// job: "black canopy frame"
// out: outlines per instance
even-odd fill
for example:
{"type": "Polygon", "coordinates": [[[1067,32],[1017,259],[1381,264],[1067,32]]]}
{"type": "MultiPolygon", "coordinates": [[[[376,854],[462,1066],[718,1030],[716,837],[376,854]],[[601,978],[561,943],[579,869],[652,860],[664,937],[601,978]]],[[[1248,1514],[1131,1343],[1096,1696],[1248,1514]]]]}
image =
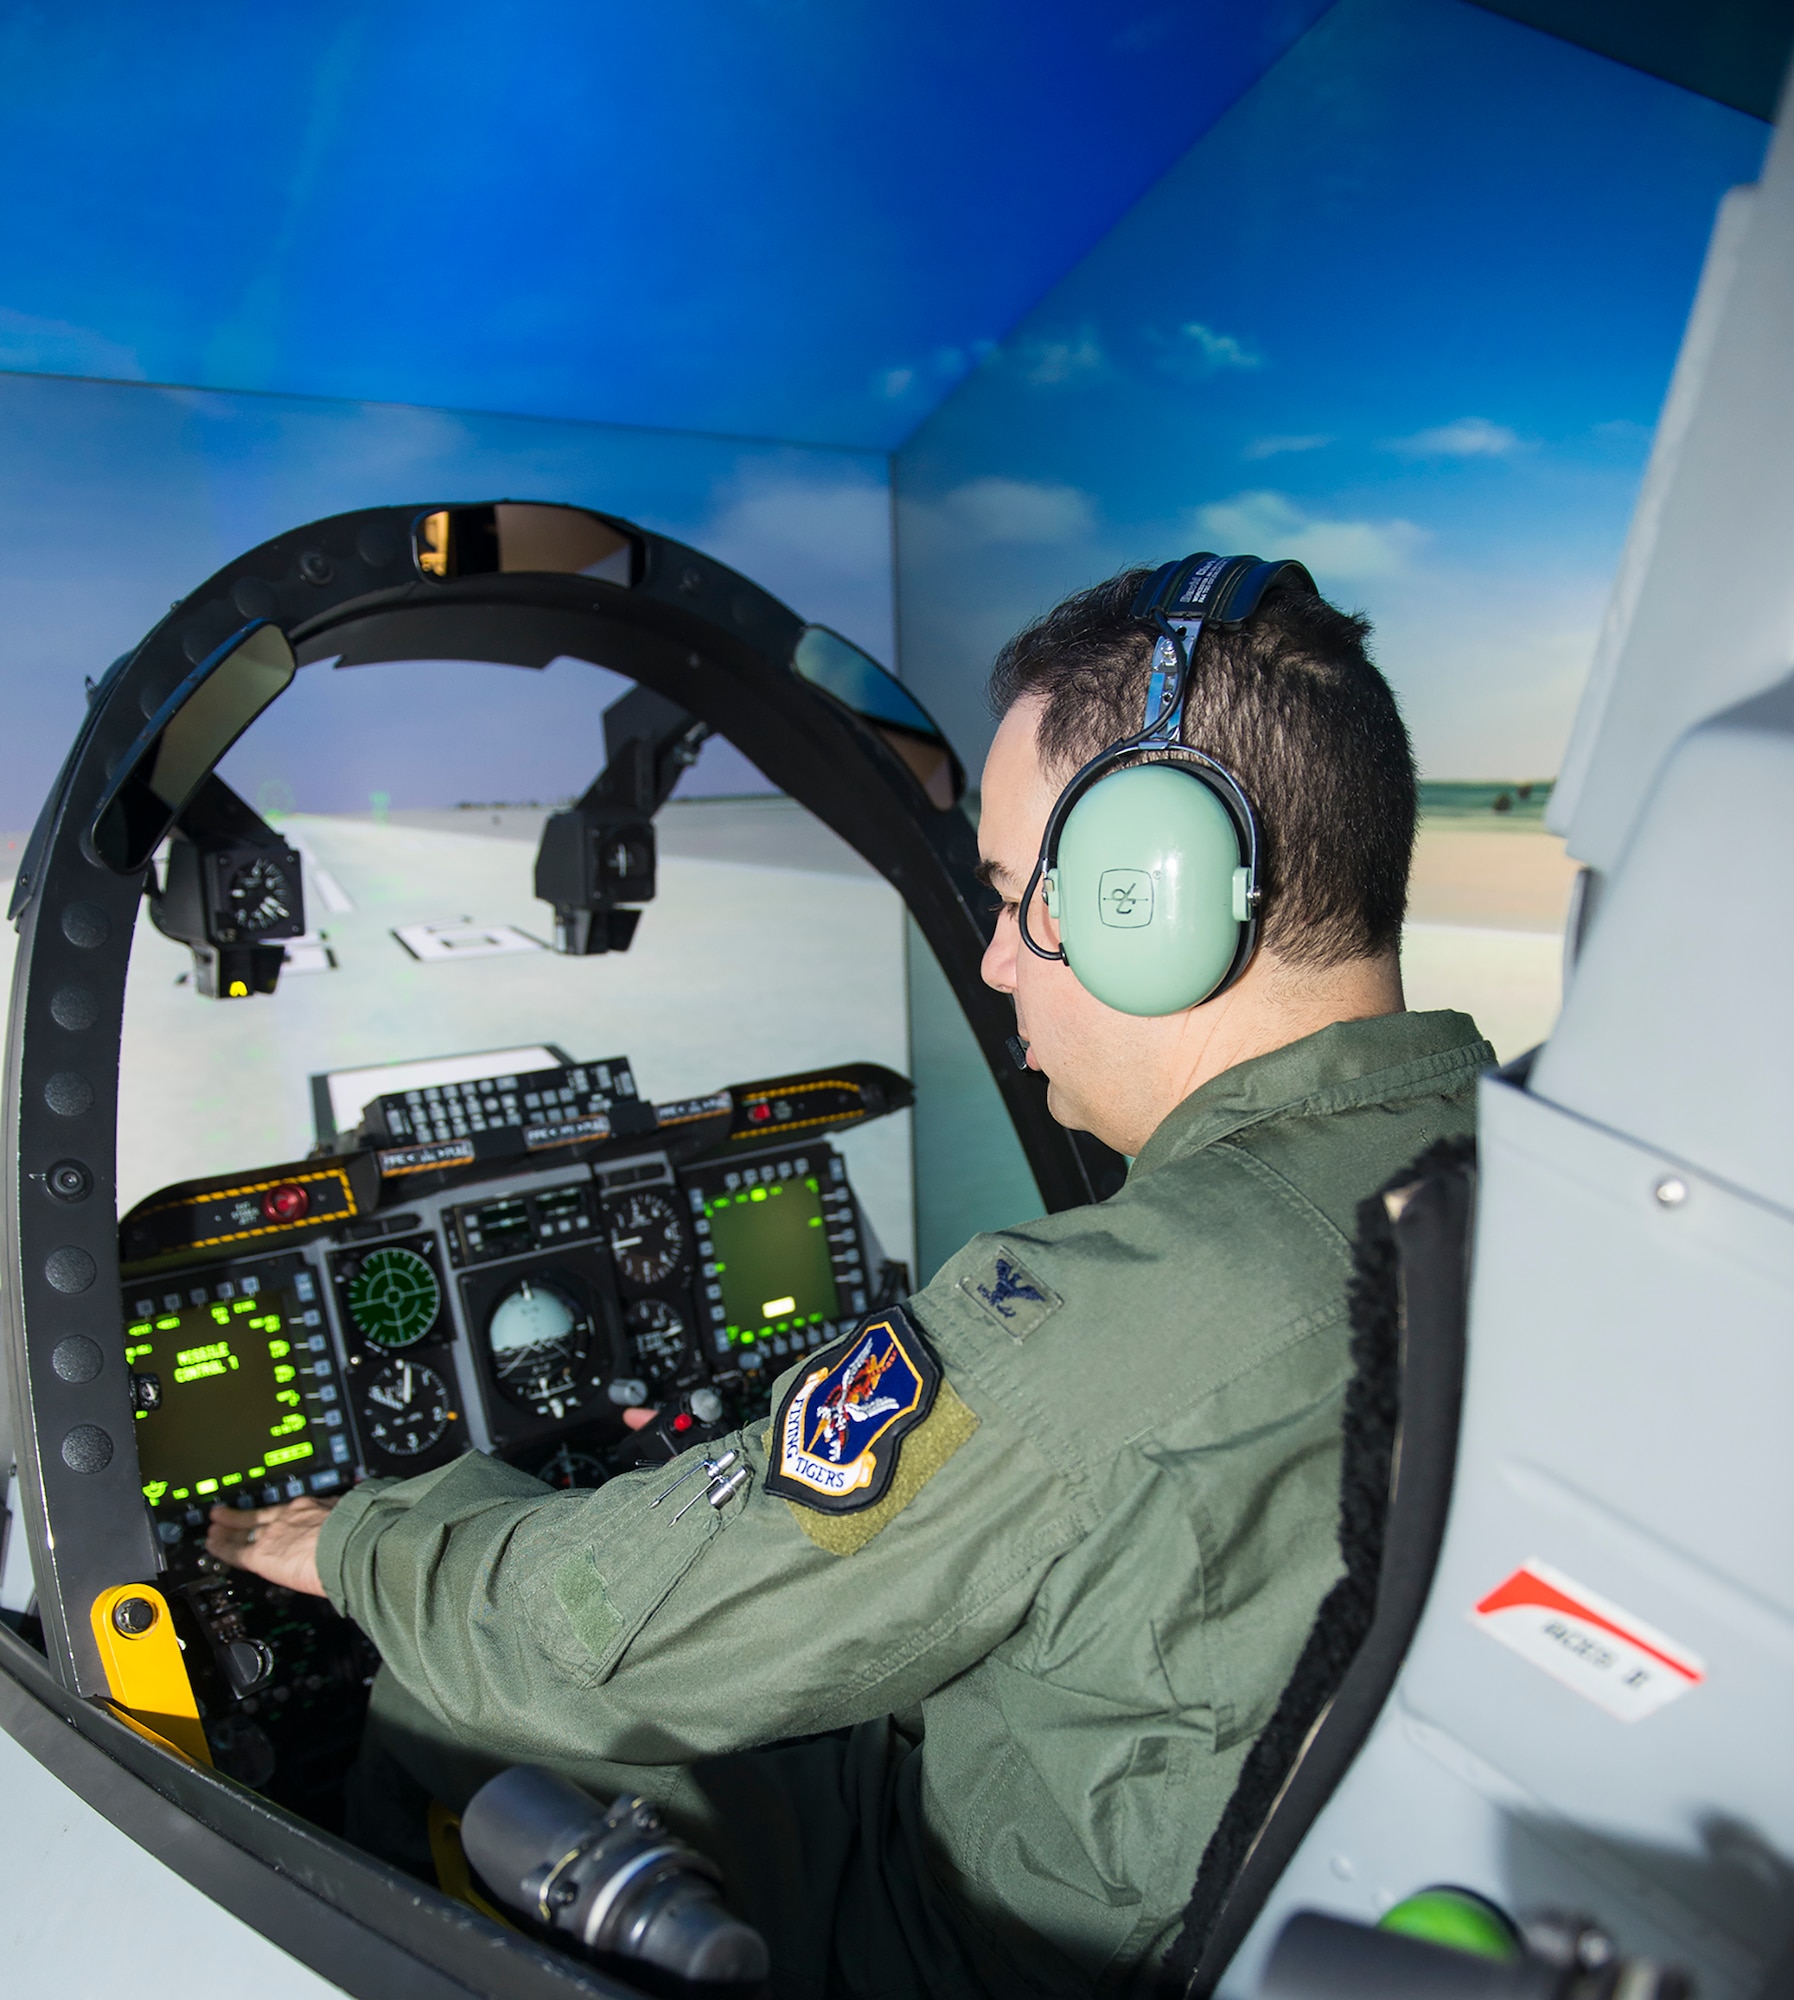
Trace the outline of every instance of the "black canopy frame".
{"type": "Polygon", "coordinates": [[[0,1300],[5,1322],[7,1399],[0,1445],[12,1444],[49,1660],[71,1693],[104,1696],[108,1685],[87,1617],[95,1597],[112,1584],[155,1577],[158,1565],[140,1489],[125,1370],[119,1355],[116,1158],[119,1057],[126,974],[144,875],[114,873],[82,840],[120,759],[177,686],[247,622],[266,618],[284,630],[301,664],[469,658],[538,669],[563,656],[599,663],[671,699],[737,746],[767,777],[841,836],[901,894],[982,1049],[1046,1206],[1055,1211],[1099,1198],[1119,1184],[1123,1163],[1099,1142],[1053,1123],[1040,1076],[1017,1070],[1006,1052],[1012,1008],[978,976],[991,925],[972,827],[961,809],[941,810],[875,726],[798,675],[791,662],[805,622],[765,590],[702,553],[612,516],[597,516],[635,547],[632,582],[550,572],[429,577],[414,557],[414,523],[444,511],[439,502],[339,514],[270,540],[228,565],[184,599],[94,688],[85,722],[28,845],[13,899],[19,939],[5,1055],[0,1300]]]}

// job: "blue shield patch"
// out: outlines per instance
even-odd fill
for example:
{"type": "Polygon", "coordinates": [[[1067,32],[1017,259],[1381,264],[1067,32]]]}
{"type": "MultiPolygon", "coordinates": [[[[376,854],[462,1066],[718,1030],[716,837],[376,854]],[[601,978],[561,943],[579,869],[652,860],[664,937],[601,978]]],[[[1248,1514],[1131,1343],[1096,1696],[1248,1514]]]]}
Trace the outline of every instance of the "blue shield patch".
{"type": "Polygon", "coordinates": [[[869,1316],[851,1335],[821,1350],[776,1410],[765,1490],[828,1513],[846,1513],[869,1507],[882,1498],[896,1469],[903,1439],[928,1416],[941,1380],[940,1368],[911,1313],[899,1305],[869,1316]]]}

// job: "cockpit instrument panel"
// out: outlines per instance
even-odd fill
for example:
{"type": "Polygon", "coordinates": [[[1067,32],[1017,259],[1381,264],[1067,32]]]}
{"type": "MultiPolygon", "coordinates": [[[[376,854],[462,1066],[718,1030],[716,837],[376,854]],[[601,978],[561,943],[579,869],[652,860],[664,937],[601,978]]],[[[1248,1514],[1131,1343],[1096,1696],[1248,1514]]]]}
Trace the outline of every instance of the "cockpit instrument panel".
{"type": "MultiPolygon", "coordinates": [[[[616,1059],[377,1098],[354,1151],[162,1190],[122,1221],[124,1338],[145,1500],[154,1516],[168,1597],[206,1674],[207,1727],[227,1769],[259,1786],[261,1770],[309,1771],[327,1685],[359,1686],[372,1668],[318,1605],[221,1566],[204,1551],[210,1508],[340,1494],[365,1475],[413,1476],[473,1448],[492,1451],[562,1487],[594,1485],[656,1443],[624,1422],[630,1408],[660,1405],[668,1435],[754,1420],[779,1370],[906,1283],[900,1267],[884,1265],[837,1152],[820,1133],[799,1145],[779,1130],[802,1114],[839,1128],[908,1102],[903,1079],[862,1065],[655,1107],[637,1098],[627,1061],[616,1059]]],[[[337,1702],[331,1758],[352,1753],[355,1702],[337,1702]]]]}

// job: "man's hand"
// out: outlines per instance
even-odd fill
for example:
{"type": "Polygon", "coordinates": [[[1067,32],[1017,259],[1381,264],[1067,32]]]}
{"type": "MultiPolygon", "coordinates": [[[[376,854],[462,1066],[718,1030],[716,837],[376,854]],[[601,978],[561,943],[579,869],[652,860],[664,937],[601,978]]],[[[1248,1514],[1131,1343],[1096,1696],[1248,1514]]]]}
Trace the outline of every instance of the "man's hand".
{"type": "Polygon", "coordinates": [[[334,1501],[306,1497],[271,1507],[243,1509],[214,1506],[206,1542],[208,1552],[220,1560],[295,1591],[316,1596],[325,1595],[315,1558],[319,1536],[334,1501]]]}

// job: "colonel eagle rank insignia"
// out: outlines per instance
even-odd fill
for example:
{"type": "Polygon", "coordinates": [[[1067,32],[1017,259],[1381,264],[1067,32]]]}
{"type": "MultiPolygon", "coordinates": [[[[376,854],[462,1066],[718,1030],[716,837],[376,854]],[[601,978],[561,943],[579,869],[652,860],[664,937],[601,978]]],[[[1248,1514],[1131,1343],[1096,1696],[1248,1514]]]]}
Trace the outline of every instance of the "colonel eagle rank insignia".
{"type": "Polygon", "coordinates": [[[787,1392],[776,1413],[768,1456],[766,1491],[827,1513],[848,1513],[873,1506],[883,1498],[896,1471],[904,1438],[928,1417],[941,1382],[941,1370],[913,1317],[900,1305],[872,1314],[844,1339],[818,1352],[812,1365],[787,1392]]]}

